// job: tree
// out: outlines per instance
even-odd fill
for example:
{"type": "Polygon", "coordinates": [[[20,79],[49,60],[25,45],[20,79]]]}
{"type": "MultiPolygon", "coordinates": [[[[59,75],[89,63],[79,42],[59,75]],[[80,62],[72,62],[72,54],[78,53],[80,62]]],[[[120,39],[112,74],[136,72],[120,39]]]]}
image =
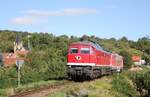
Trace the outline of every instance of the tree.
{"type": "Polygon", "coordinates": [[[149,37],[144,37],[140,38],[137,42],[137,48],[142,51],[144,51],[149,54],[150,54],[150,41],[149,37]]]}
{"type": "Polygon", "coordinates": [[[133,64],[133,62],[131,56],[127,51],[124,50],[119,53],[119,54],[123,56],[124,62],[124,67],[126,68],[130,68],[133,64]]]}
{"type": "Polygon", "coordinates": [[[81,41],[89,41],[89,36],[85,35],[84,34],[81,38],[81,41]]]}
{"type": "Polygon", "coordinates": [[[120,40],[120,41],[127,42],[128,42],[128,40],[124,35],[120,40]]]}
{"type": "Polygon", "coordinates": [[[143,58],[146,62],[146,65],[150,65],[150,56],[147,55],[149,54],[145,54],[144,53],[143,58]]]}

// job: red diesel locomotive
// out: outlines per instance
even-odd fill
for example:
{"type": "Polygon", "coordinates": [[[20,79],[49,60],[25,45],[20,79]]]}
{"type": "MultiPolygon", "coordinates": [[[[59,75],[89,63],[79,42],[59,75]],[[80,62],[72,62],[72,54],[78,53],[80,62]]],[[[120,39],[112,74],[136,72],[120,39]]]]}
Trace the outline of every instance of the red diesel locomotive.
{"type": "Polygon", "coordinates": [[[68,67],[67,71],[68,77],[70,77],[72,79],[77,78],[75,77],[81,76],[85,78],[91,78],[89,79],[97,78],[99,76],[106,74],[111,74],[113,72],[120,72],[123,68],[123,57],[117,54],[114,54],[106,51],[102,49],[102,47],[96,43],[92,42],[75,42],[77,43],[73,43],[69,46],[67,60],[68,61],[67,66],[68,67]]]}

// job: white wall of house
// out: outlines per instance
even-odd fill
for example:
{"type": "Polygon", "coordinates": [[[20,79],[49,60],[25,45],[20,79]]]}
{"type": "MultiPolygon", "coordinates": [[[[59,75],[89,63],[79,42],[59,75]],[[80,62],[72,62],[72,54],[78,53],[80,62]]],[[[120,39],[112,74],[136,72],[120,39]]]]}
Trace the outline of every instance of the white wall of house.
{"type": "Polygon", "coordinates": [[[138,62],[134,62],[135,65],[143,65],[147,62],[145,60],[141,60],[138,62]]]}

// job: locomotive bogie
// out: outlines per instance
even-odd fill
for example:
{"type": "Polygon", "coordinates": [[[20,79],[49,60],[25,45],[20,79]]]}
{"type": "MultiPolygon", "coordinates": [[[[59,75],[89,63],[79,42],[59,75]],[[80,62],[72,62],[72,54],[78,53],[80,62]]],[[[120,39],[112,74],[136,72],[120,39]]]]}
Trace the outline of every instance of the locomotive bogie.
{"type": "Polygon", "coordinates": [[[69,71],[67,73],[70,78],[73,79],[76,77],[80,77],[79,76],[85,79],[92,79],[97,78],[103,75],[108,75],[112,73],[112,71],[110,67],[104,67],[90,66],[71,66],[73,67],[68,67],[67,71],[69,71]]]}

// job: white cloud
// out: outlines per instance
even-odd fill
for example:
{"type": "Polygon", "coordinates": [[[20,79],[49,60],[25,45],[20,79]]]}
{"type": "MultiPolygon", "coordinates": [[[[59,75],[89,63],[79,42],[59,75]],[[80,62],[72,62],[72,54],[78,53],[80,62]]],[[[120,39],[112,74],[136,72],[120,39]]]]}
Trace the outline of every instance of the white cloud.
{"type": "Polygon", "coordinates": [[[20,25],[31,25],[36,23],[40,21],[38,18],[34,17],[26,16],[22,16],[24,17],[17,17],[10,20],[11,24],[20,25]]]}
{"type": "Polygon", "coordinates": [[[83,15],[94,14],[98,13],[98,11],[94,9],[86,8],[66,8],[68,9],[54,10],[29,10],[23,11],[23,14],[25,15],[18,17],[16,17],[10,20],[10,21],[12,24],[21,25],[28,25],[38,23],[46,19],[46,17],[55,16],[72,16],[83,15]]]}
{"type": "Polygon", "coordinates": [[[76,15],[82,15],[89,14],[93,14],[97,13],[97,10],[88,8],[69,8],[65,9],[59,10],[50,11],[52,10],[47,11],[41,10],[29,10],[25,11],[26,14],[34,16],[61,16],[76,15]]]}

